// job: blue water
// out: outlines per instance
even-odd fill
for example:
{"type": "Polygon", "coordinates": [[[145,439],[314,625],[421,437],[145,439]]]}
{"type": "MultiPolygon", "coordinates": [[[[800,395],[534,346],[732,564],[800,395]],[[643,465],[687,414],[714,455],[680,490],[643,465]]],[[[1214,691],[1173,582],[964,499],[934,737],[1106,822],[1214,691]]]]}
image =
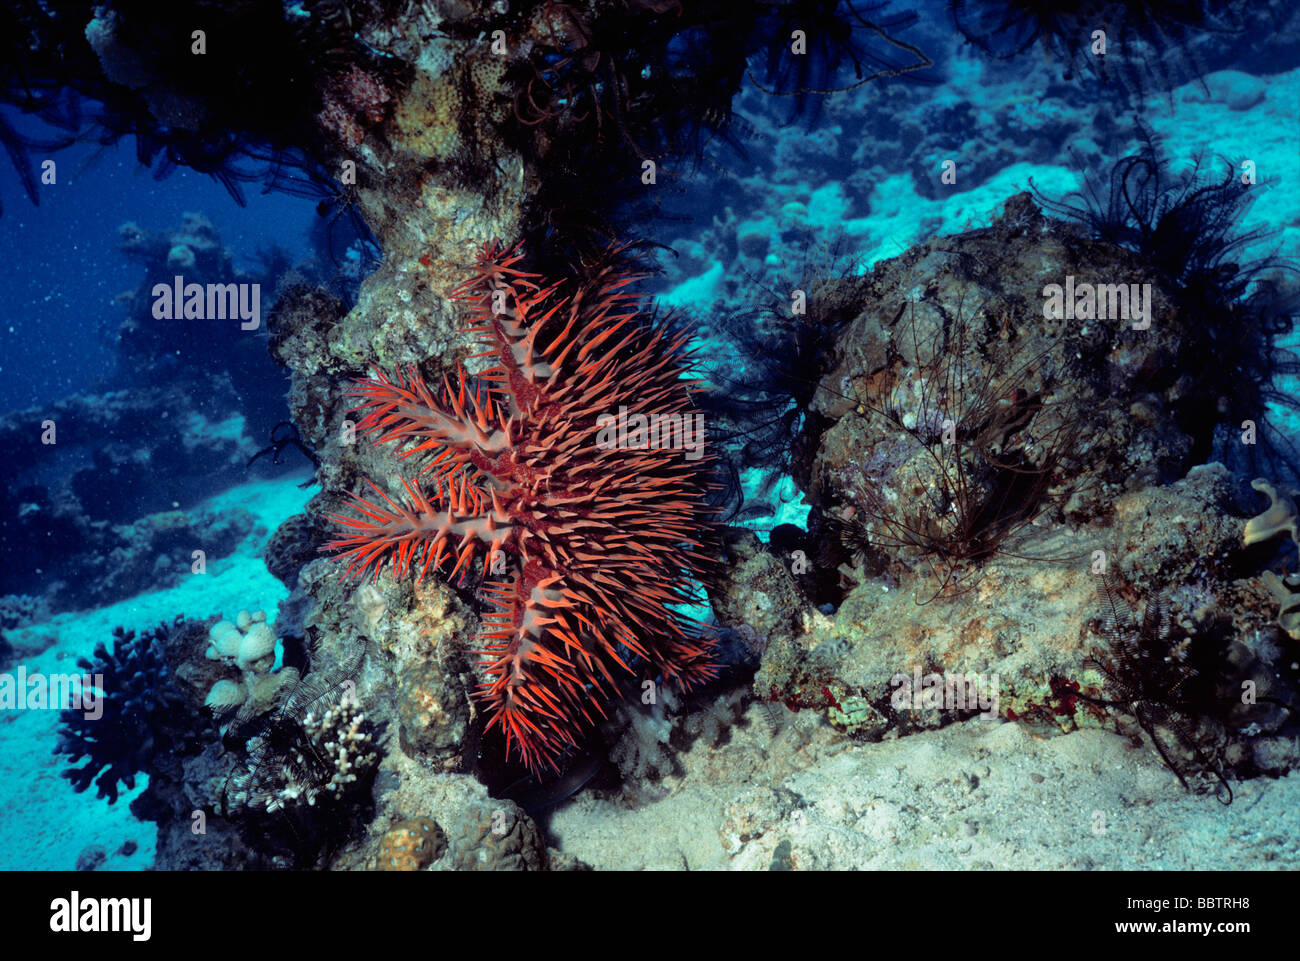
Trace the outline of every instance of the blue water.
{"type": "MultiPolygon", "coordinates": [[[[247,185],[248,206],[240,207],[217,180],[181,167],[160,178],[136,160],[134,140],[128,137],[109,147],[81,143],[33,162],[54,159],[57,184],[40,186],[40,207],[32,206],[7,167],[1,180],[5,213],[0,222],[0,261],[6,265],[7,312],[0,331],[0,410],[20,409],[64,397],[113,374],[115,331],[124,314],[112,298],[140,283],[140,268],[119,253],[117,229],[130,220],[147,230],[162,230],[179,225],[183,212],[202,211],[216,224],[226,245],[247,261],[260,246],[280,245],[296,259],[309,256],[308,236],[316,214],[314,202],[279,192],[262,194],[258,185],[247,185]]],[[[10,107],[0,106],[6,118],[24,135],[40,137],[53,133],[47,125],[10,107]]]]}

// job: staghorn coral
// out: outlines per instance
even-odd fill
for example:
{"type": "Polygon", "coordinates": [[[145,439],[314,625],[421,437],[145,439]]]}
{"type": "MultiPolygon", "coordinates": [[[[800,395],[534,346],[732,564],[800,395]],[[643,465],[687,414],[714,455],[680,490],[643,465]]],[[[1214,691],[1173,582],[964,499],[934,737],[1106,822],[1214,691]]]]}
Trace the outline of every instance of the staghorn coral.
{"type": "MultiPolygon", "coordinates": [[[[320,716],[310,711],[302,721],[303,741],[288,754],[280,771],[284,784],[276,791],[264,797],[266,811],[270,814],[283,807],[300,804],[314,805],[322,792],[338,799],[378,764],[379,756],[374,744],[373,725],[368,724],[365,715],[351,702],[343,701],[325,709],[320,716]]],[[[249,802],[257,804],[260,798],[252,797],[249,802]]]]}
{"type": "Polygon", "coordinates": [[[576,285],[549,284],[517,267],[523,255],[493,242],[482,248],[474,275],[452,294],[473,304],[473,321],[496,363],[473,383],[467,375],[438,402],[417,370],[390,376],[377,371],[353,390],[366,414],[358,426],[381,442],[408,444],[403,457],[421,458],[432,483],[403,478],[406,497],[393,499],[372,483],[377,500],[351,496],[351,514],[330,515],[343,532],[328,548],[341,549],[352,574],[377,576],[386,564],[399,579],[414,569],[418,579],[454,560],[447,579],[464,579],[476,558],[493,578],[482,592],[492,606],[481,638],[488,679],[479,693],[489,710],[488,729],[500,728],[508,745],[530,769],[555,768],[557,758],[596,717],[638,660],[684,687],[712,677],[711,644],[675,606],[693,600],[692,583],[709,575],[713,523],[705,500],[710,459],[699,450],[651,449],[649,438],[625,445],[604,442],[605,415],[622,411],[690,423],[692,404],[686,334],[656,320],[627,288],[638,276],[619,262],[626,249],[615,248],[576,285]]]}

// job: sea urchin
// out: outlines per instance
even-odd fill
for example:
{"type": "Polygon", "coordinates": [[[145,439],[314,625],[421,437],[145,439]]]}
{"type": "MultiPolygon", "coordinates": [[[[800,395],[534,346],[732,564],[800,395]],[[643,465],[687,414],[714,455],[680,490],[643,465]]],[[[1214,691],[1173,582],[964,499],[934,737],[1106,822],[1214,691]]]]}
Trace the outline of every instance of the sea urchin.
{"type": "Polygon", "coordinates": [[[386,564],[399,579],[414,569],[418,578],[451,562],[448,579],[464,578],[477,558],[483,566],[482,596],[491,604],[480,639],[486,678],[478,695],[488,708],[488,730],[499,726],[511,751],[533,771],[551,768],[619,687],[643,663],[650,673],[686,686],[712,677],[711,642],[678,607],[693,600],[696,586],[710,575],[714,524],[708,500],[710,458],[702,455],[702,416],[694,409],[688,334],[655,314],[628,287],[640,277],[626,266],[626,248],[613,248],[582,280],[551,283],[517,268],[524,255],[493,242],[482,248],[473,275],[451,293],[472,307],[472,326],[496,364],[475,378],[461,370],[456,389],[446,380],[440,402],[416,369],[359,380],[352,392],[364,414],[357,427],[380,442],[407,444],[406,456],[426,461],[418,478],[403,478],[404,494],[392,498],[372,482],[376,500],[350,495],[352,513],[331,515],[343,533],[326,547],[342,550],[352,574],[377,576],[386,564]],[[651,429],[612,430],[613,422],[651,429]]]}

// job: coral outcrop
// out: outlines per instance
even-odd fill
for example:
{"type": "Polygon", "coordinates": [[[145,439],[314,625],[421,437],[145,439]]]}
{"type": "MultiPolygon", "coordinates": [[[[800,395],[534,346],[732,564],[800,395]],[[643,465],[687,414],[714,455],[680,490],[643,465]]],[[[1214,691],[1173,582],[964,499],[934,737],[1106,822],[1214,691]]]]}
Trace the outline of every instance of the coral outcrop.
{"type": "Polygon", "coordinates": [[[723,624],[764,638],[753,693],[795,709],[814,709],[851,737],[873,739],[985,714],[1052,729],[1115,724],[1133,733],[1141,725],[1175,772],[1209,771],[1211,785],[1276,769],[1293,751],[1293,674],[1271,619],[1266,592],[1278,595],[1286,627],[1291,594],[1277,574],[1257,580],[1261,552],[1247,549],[1293,524],[1284,493],[1272,488],[1270,509],[1241,529],[1247,508],[1224,465],[1199,463],[1196,452],[1227,431],[1192,415],[1215,373],[1183,370],[1189,325],[1141,256],[1045,217],[1021,194],[990,227],[925,243],[842,284],[860,295],[861,308],[828,348],[792,466],[813,507],[809,527],[822,535],[801,559],[776,542],[761,550],[735,538],[725,594],[714,601],[723,624]],[[1154,645],[1179,651],[1185,684],[1175,693],[1134,675],[1139,644],[1119,644],[1098,609],[1098,587],[1108,575],[1124,584],[1125,602],[1168,621],[1154,645]],[[1049,310],[1045,290],[1068,277],[1113,277],[1144,285],[1150,317],[1095,313],[1068,321],[1049,310]],[[960,685],[971,676],[989,685],[982,700],[960,685]],[[1123,692],[1145,691],[1134,713],[1123,692]],[[813,605],[817,591],[831,591],[834,603],[813,605]],[[925,696],[931,678],[946,686],[925,696]]]}
{"type": "Polygon", "coordinates": [[[245,463],[257,448],[244,432],[244,418],[234,413],[239,403],[227,378],[206,375],[188,385],[147,386],[134,391],[73,395],[50,405],[15,411],[0,419],[0,441],[9,453],[0,470],[0,594],[42,593],[51,612],[101,605],[174,582],[191,573],[192,551],[201,547],[210,561],[231,553],[255,527],[253,514],[240,508],[222,512],[197,510],[200,501],[246,478],[245,463]]]}

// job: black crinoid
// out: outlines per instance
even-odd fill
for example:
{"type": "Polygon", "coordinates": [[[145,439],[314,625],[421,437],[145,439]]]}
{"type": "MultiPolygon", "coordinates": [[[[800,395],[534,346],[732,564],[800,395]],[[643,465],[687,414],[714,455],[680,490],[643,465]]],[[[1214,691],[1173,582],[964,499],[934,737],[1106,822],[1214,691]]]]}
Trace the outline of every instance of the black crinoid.
{"type": "Polygon", "coordinates": [[[451,27],[471,38],[476,31],[532,38],[507,65],[504,85],[511,97],[495,127],[501,140],[548,173],[532,192],[525,224],[531,249],[557,249],[569,259],[591,259],[616,237],[627,237],[638,224],[657,217],[675,163],[696,161],[715,138],[736,146],[728,131],[732,98],[739,87],[755,14],[746,5],[714,2],[684,4],[647,0],[596,4],[558,0],[525,0],[480,21],[470,18],[451,27]]]}
{"type": "Polygon", "coordinates": [[[905,303],[894,321],[889,350],[895,361],[863,384],[858,400],[858,435],[867,439],[863,455],[840,468],[836,486],[844,493],[833,525],[850,555],[870,574],[920,575],[929,582],[914,596],[922,603],[967,592],[977,581],[981,566],[997,554],[1034,560],[1059,560],[1050,551],[1045,555],[1024,543],[1038,526],[1060,519],[1066,500],[1088,482],[1081,465],[1087,413],[1073,397],[1069,382],[1047,357],[1050,346],[1039,352],[1002,341],[1009,319],[959,298],[952,307],[921,313],[915,303],[905,303]]]}
{"type": "Polygon", "coordinates": [[[726,345],[718,362],[705,365],[706,378],[713,389],[701,394],[699,400],[710,416],[710,440],[728,453],[728,461],[737,474],[754,468],[765,472],[766,488],[786,473],[805,484],[817,441],[829,421],[816,411],[814,402],[830,364],[836,340],[861,309],[863,281],[839,239],[825,243],[810,239],[805,242],[803,262],[794,275],[772,284],[748,278],[757,303],[719,314],[710,333],[726,345]]]}
{"type": "Polygon", "coordinates": [[[1214,678],[1222,640],[1206,634],[1190,636],[1175,625],[1168,602],[1159,594],[1148,597],[1141,618],[1127,595],[1130,589],[1114,574],[1103,575],[1097,588],[1102,607],[1099,630],[1106,647],[1094,650],[1084,664],[1096,668],[1106,680],[1100,697],[1079,693],[1081,701],[1131,717],[1152,742],[1166,766],[1176,775],[1185,789],[1193,790],[1189,779],[1206,778],[1216,782],[1216,796],[1225,805],[1232,803],[1233,793],[1211,740],[1217,722],[1211,718],[1219,705],[1214,678]]]}
{"type": "Polygon", "coordinates": [[[355,287],[359,281],[356,275],[368,272],[378,265],[383,256],[379,243],[366,223],[361,210],[361,188],[365,182],[339,182],[323,164],[307,163],[303,170],[282,171],[267,187],[267,191],[272,189],[315,202],[316,217],[310,229],[309,244],[323,268],[327,261],[336,273],[330,280],[332,286],[343,288],[350,301],[355,301],[355,287]]]}
{"type": "Polygon", "coordinates": [[[1035,46],[1040,46],[1044,58],[1062,65],[1064,79],[1072,80],[1079,68],[1104,80],[1116,79],[1139,101],[1152,88],[1166,89],[1201,75],[1203,68],[1192,46],[1201,34],[1241,34],[1247,22],[1238,6],[1211,0],[973,0],[949,0],[953,22],[966,40],[991,56],[1006,60],[1027,54],[1035,46]],[[1105,32],[1105,54],[1094,53],[1094,31],[1105,32]]]}
{"type": "MultiPolygon", "coordinates": [[[[272,464],[280,465],[283,452],[290,447],[294,448],[313,465],[314,471],[319,471],[321,463],[315,451],[303,442],[297,426],[290,421],[280,421],[270,431],[269,444],[252,455],[245,466],[250,467],[260,458],[268,454],[272,455],[272,464]]],[[[314,477],[298,485],[302,487],[309,486],[315,482],[314,477]]]]}
{"type": "Polygon", "coordinates": [[[917,17],[878,15],[880,9],[838,0],[773,0],[739,3],[728,0],[623,0],[597,4],[572,0],[528,0],[445,27],[467,38],[500,30],[506,37],[529,37],[505,69],[509,103],[497,105],[504,118],[494,122],[499,138],[548,173],[532,196],[528,216],[531,247],[572,246],[573,255],[586,256],[659,214],[664,187],[676,172],[703,162],[712,144],[744,154],[733,127],[733,101],[751,73],[768,92],[792,99],[796,116],[828,93],[916,70],[931,63],[918,50],[892,35],[917,17]],[[791,50],[794,31],[802,31],[800,54],[791,50]],[[646,180],[647,164],[654,164],[654,180],[646,180]]]}
{"type": "Polygon", "coordinates": [[[802,119],[815,122],[828,95],[845,92],[873,81],[899,77],[931,67],[934,63],[915,45],[903,40],[899,34],[919,21],[916,11],[890,12],[888,3],[863,4],[840,0],[781,0],[756,6],[762,8],[756,32],[761,41],[747,75],[756,88],[771,96],[790,98],[791,107],[786,124],[802,119]]]}
{"type": "Polygon", "coordinates": [[[226,743],[248,752],[245,761],[226,781],[221,794],[221,814],[238,824],[246,844],[271,858],[288,857],[294,868],[317,868],[373,814],[372,786],[383,751],[383,725],[370,721],[354,692],[364,653],[364,645],[346,664],[309,674],[288,692],[272,713],[228,733],[226,743]]]}
{"type": "MultiPolygon", "coordinates": [[[[160,4],[126,0],[104,5],[77,0],[16,0],[6,5],[5,30],[0,38],[0,101],[53,125],[58,146],[75,139],[109,146],[124,137],[134,138],[137,159],[161,176],[180,165],[213,176],[241,206],[245,203],[244,184],[258,181],[275,190],[285,170],[293,168],[310,177],[313,169],[306,156],[324,147],[316,119],[330,80],[355,64],[378,76],[392,70],[394,59],[376,56],[359,37],[362,17],[374,17],[382,6],[338,0],[306,0],[299,4],[197,0],[160,4]],[[203,54],[196,54],[194,31],[203,30],[203,54]]],[[[37,194],[27,155],[43,145],[0,120],[0,138],[33,202],[37,194]]]]}
{"type": "Polygon", "coordinates": [[[163,624],[140,633],[115,627],[111,651],[102,642],[96,645],[93,659],[79,658],[77,664],[92,680],[88,686],[99,699],[97,707],[87,701],[80,707],[62,711],[56,754],[67,755],[73,762],[86,758],[86,764],[63,771],[78,793],[95,783],[98,797],[116,803],[120,785],[133,790],[136,774],[152,772],[154,765],[172,750],[187,747],[187,742],[199,735],[186,698],[168,664],[168,646],[186,621],[180,616],[170,625],[163,624]]]}
{"type": "Polygon", "coordinates": [[[1139,124],[1140,149],[1115,163],[1105,184],[1089,178],[1084,190],[1059,200],[1037,195],[1048,212],[1083,223],[1101,239],[1132,251],[1156,272],[1174,299],[1179,348],[1175,361],[1151,373],[1151,389],[1176,393],[1173,407],[1179,429],[1192,439],[1193,464],[1218,459],[1246,477],[1262,474],[1300,476],[1300,453],[1272,421],[1270,406],[1300,413],[1300,398],[1276,386],[1279,376],[1300,374],[1300,360],[1281,344],[1300,316],[1300,265],[1272,256],[1254,256],[1250,249],[1268,236],[1266,231],[1241,229],[1242,217],[1267,184],[1244,184],[1240,167],[1222,159],[1213,163],[1199,156],[1188,171],[1174,175],[1152,131],[1139,124]]]}

